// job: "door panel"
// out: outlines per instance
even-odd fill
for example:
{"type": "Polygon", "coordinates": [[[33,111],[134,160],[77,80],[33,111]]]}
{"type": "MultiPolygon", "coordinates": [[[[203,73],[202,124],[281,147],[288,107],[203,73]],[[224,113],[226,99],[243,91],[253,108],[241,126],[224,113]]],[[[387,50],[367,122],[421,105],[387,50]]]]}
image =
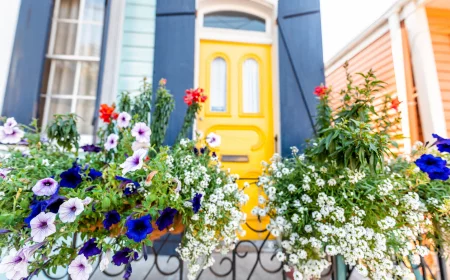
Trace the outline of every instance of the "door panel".
{"type": "MultiPolygon", "coordinates": [[[[272,94],[271,73],[271,47],[267,45],[262,45],[222,42],[202,40],[200,47],[200,74],[199,79],[200,87],[204,88],[208,98],[202,111],[198,116],[197,125],[197,130],[205,135],[213,132],[221,136],[222,141],[218,154],[221,159],[224,168],[230,168],[232,173],[239,173],[241,185],[246,181],[253,184],[245,191],[250,196],[250,200],[244,209],[248,216],[248,222],[252,228],[260,230],[264,229],[267,222],[267,218],[261,222],[254,216],[250,214],[251,209],[257,205],[258,197],[261,193],[255,182],[261,171],[261,161],[266,161],[272,156],[274,149],[272,94]]],[[[263,237],[253,233],[248,230],[246,238],[255,239],[263,237]]]]}

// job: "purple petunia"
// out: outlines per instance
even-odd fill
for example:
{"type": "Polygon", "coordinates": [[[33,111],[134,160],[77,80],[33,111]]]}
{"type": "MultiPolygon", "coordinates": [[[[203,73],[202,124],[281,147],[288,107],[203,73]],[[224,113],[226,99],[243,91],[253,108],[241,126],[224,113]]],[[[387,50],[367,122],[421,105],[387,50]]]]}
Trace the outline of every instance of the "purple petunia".
{"type": "Polygon", "coordinates": [[[419,167],[421,171],[427,173],[430,179],[433,180],[443,180],[443,181],[447,180],[450,176],[450,169],[446,166],[447,162],[443,159],[439,157],[436,157],[430,154],[425,154],[415,161],[415,164],[419,167]]]}
{"type": "Polygon", "coordinates": [[[137,123],[136,123],[131,131],[132,136],[134,136],[135,137],[137,142],[150,142],[151,130],[145,123],[141,122],[137,123]]]}
{"type": "Polygon", "coordinates": [[[132,273],[132,270],[131,263],[130,263],[126,265],[125,274],[124,272],[123,278],[125,279],[129,279],[132,273]]]}
{"type": "Polygon", "coordinates": [[[433,138],[435,138],[437,139],[435,143],[439,151],[443,153],[444,152],[449,152],[450,154],[450,139],[446,139],[436,134],[432,134],[433,138]]]}
{"type": "Polygon", "coordinates": [[[109,151],[110,150],[116,148],[118,144],[119,136],[115,134],[110,134],[107,138],[107,139],[104,145],[105,149],[109,151]]]}
{"type": "Polygon", "coordinates": [[[129,248],[122,248],[124,249],[118,251],[114,254],[112,258],[112,262],[117,266],[119,266],[123,264],[125,264],[125,265],[138,258],[138,253],[134,251],[129,248]]]}
{"type": "Polygon", "coordinates": [[[121,168],[123,168],[122,172],[122,176],[129,172],[138,170],[142,168],[144,162],[144,158],[145,158],[147,154],[147,150],[143,149],[139,149],[134,152],[132,156],[127,158],[125,162],[120,165],[121,168]]]}
{"type": "Polygon", "coordinates": [[[96,241],[97,241],[96,238],[91,238],[91,239],[84,243],[78,254],[79,255],[83,255],[87,258],[89,258],[91,256],[97,255],[101,253],[102,252],[100,248],[98,248],[96,241]]]}
{"type": "Polygon", "coordinates": [[[101,147],[91,144],[92,145],[85,145],[80,148],[82,148],[84,152],[97,153],[99,153],[101,151],[101,147]]]}
{"type": "Polygon", "coordinates": [[[118,115],[117,122],[117,126],[121,128],[124,128],[128,127],[132,118],[131,115],[126,112],[122,112],[118,115]]]}
{"type": "Polygon", "coordinates": [[[191,202],[192,202],[192,204],[193,210],[195,214],[200,210],[201,206],[201,204],[202,194],[197,193],[194,197],[191,202]]]}
{"type": "Polygon", "coordinates": [[[148,234],[150,234],[153,230],[153,228],[151,222],[151,217],[150,215],[146,215],[136,219],[128,219],[125,224],[127,228],[126,236],[130,239],[134,240],[136,242],[140,242],[146,238],[148,234]]]}
{"type": "Polygon", "coordinates": [[[36,200],[32,202],[30,206],[31,211],[28,217],[25,218],[24,221],[28,226],[30,226],[30,222],[38,215],[45,210],[48,206],[48,202],[46,201],[36,201],[36,200]]]}
{"type": "Polygon", "coordinates": [[[75,188],[82,182],[81,171],[81,170],[80,166],[75,163],[72,168],[69,169],[65,171],[60,174],[61,181],[60,182],[60,186],[74,189],[75,188]]]}
{"type": "Polygon", "coordinates": [[[40,242],[44,241],[45,238],[51,235],[56,232],[56,227],[54,223],[55,221],[56,214],[52,213],[48,213],[40,212],[36,217],[32,219],[30,223],[31,231],[31,238],[32,236],[34,242],[40,242]]]}
{"type": "Polygon", "coordinates": [[[54,194],[58,189],[58,183],[52,178],[44,178],[46,179],[39,180],[32,189],[33,193],[38,196],[50,196],[54,194]]]}
{"type": "Polygon", "coordinates": [[[156,221],[156,225],[157,225],[159,230],[161,231],[165,229],[172,224],[175,217],[175,216],[178,212],[177,210],[169,207],[168,207],[161,211],[160,210],[160,215],[158,219],[156,221]]]}
{"type": "Polygon", "coordinates": [[[113,211],[110,211],[105,214],[105,218],[103,221],[103,225],[105,229],[109,230],[112,225],[115,224],[119,223],[121,219],[120,214],[115,210],[111,210],[113,211]]]}

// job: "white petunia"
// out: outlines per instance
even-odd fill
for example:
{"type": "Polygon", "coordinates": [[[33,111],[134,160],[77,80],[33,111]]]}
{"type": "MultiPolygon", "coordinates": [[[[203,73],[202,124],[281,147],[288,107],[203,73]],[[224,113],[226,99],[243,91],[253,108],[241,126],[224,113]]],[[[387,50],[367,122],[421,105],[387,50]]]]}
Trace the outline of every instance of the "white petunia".
{"type": "Polygon", "coordinates": [[[207,142],[209,147],[214,148],[220,146],[221,142],[221,137],[218,135],[212,132],[211,133],[210,132],[206,138],[206,142],[207,142]]]}
{"type": "Polygon", "coordinates": [[[111,255],[112,254],[111,250],[107,250],[102,256],[102,258],[99,265],[100,267],[100,271],[102,271],[106,270],[110,263],[111,255]]]}
{"type": "Polygon", "coordinates": [[[105,149],[108,150],[108,151],[117,147],[118,143],[119,136],[115,134],[110,134],[107,138],[107,139],[104,145],[105,149]]]}
{"type": "Polygon", "coordinates": [[[123,113],[120,113],[117,119],[117,126],[121,128],[125,128],[129,126],[131,118],[132,118],[131,115],[126,112],[121,112],[123,113]]]}
{"type": "Polygon", "coordinates": [[[68,223],[73,222],[77,219],[75,218],[82,213],[84,209],[83,201],[81,199],[77,198],[70,198],[69,200],[65,202],[59,207],[59,212],[58,210],[60,220],[65,223],[68,223]]]}
{"type": "Polygon", "coordinates": [[[51,235],[56,232],[56,226],[54,225],[55,219],[56,214],[52,213],[46,213],[42,212],[39,214],[34,218],[30,221],[31,233],[31,235],[33,239],[33,241],[37,242],[41,242],[45,240],[45,238],[51,235]]]}
{"type": "Polygon", "coordinates": [[[135,137],[137,142],[142,142],[140,143],[146,142],[150,142],[151,130],[145,123],[141,122],[135,124],[131,132],[132,136],[134,136],[135,137]]]}
{"type": "Polygon", "coordinates": [[[73,260],[69,266],[68,271],[69,274],[73,280],[88,280],[90,276],[90,274],[93,270],[92,266],[89,264],[87,258],[83,255],[79,255],[73,260]]]}
{"type": "Polygon", "coordinates": [[[142,168],[144,159],[147,155],[147,151],[144,149],[140,149],[136,151],[135,151],[132,156],[127,158],[125,162],[120,165],[121,168],[123,168],[122,173],[124,175],[129,172],[138,170],[142,168]]]}

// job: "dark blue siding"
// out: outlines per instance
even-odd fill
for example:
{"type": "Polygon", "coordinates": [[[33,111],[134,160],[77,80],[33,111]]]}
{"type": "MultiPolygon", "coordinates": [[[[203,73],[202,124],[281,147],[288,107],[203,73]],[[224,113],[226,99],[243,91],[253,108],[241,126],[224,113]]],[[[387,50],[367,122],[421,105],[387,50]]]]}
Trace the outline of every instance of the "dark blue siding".
{"type": "Polygon", "coordinates": [[[314,135],[314,118],[317,100],[313,94],[314,88],[324,82],[324,70],[322,48],[320,8],[319,0],[280,0],[278,10],[279,42],[280,107],[281,119],[281,151],[284,156],[290,154],[290,146],[296,146],[301,147],[307,139],[314,135]]]}
{"type": "Polygon", "coordinates": [[[166,144],[172,145],[175,141],[177,135],[181,128],[186,109],[183,99],[185,90],[193,87],[194,75],[195,24],[195,0],[157,0],[156,17],[154,67],[153,84],[155,90],[158,82],[162,78],[166,78],[168,88],[174,96],[175,100],[175,109],[169,121],[169,127],[166,136],[166,144]]]}
{"type": "Polygon", "coordinates": [[[15,39],[5,97],[3,108],[3,116],[14,116],[18,122],[28,124],[33,118],[37,116],[38,104],[42,74],[44,64],[53,6],[53,0],[22,0],[18,20],[15,39]]]}

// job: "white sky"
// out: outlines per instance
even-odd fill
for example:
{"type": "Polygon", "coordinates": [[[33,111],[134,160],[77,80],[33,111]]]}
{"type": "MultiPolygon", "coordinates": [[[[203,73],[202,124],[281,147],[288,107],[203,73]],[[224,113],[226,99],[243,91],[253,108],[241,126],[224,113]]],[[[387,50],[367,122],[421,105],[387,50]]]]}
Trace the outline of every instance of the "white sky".
{"type": "Polygon", "coordinates": [[[323,39],[324,57],[325,63],[374,22],[390,8],[397,0],[321,0],[322,34],[323,39]]]}

